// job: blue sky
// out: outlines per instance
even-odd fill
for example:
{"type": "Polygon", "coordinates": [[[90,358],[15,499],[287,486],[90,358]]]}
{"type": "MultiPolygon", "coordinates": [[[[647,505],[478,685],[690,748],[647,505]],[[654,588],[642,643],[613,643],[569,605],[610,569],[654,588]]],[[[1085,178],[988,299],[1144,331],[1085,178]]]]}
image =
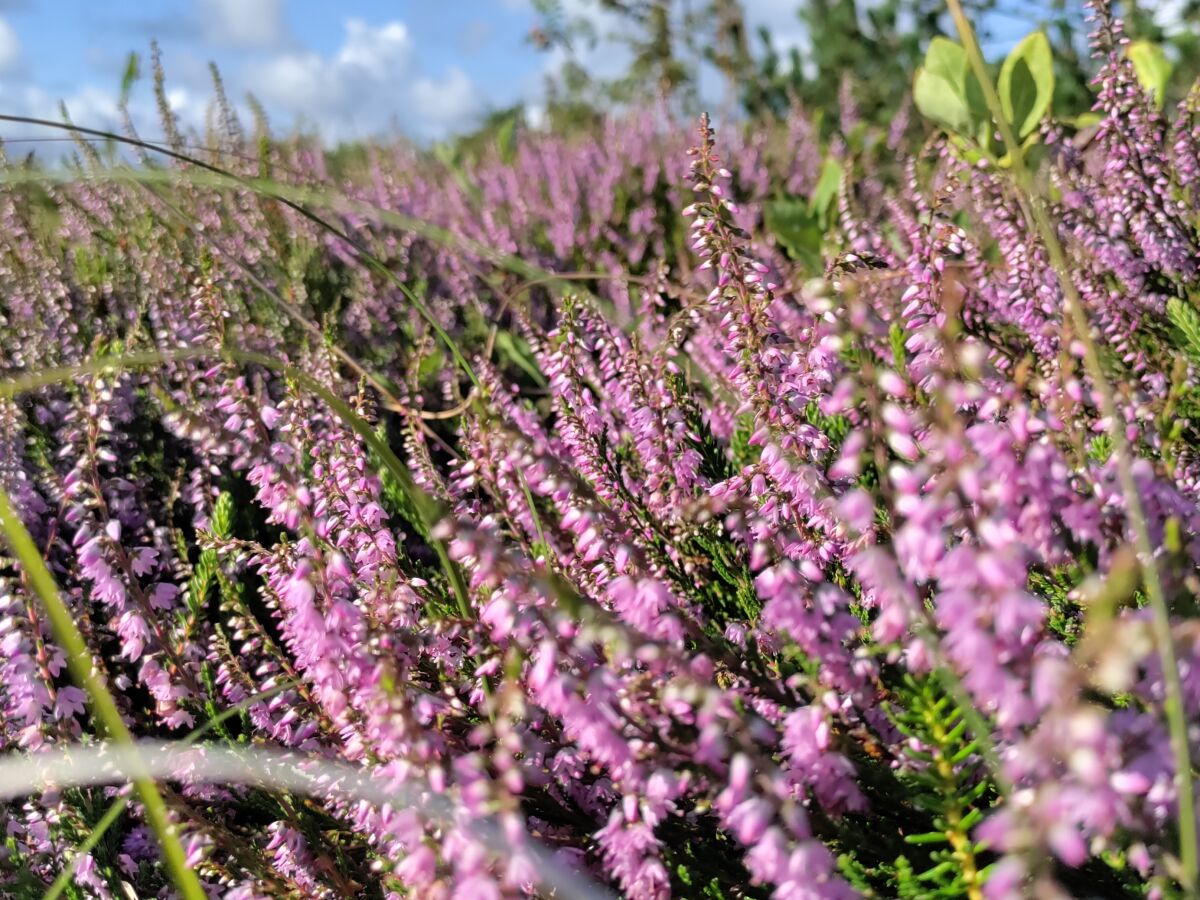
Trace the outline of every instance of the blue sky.
{"type": "MultiPolygon", "coordinates": [[[[104,128],[117,124],[116,99],[128,52],[139,51],[145,61],[152,37],[161,44],[170,102],[185,125],[203,128],[212,91],[206,64],[215,60],[240,110],[247,90],[264,103],[273,124],[282,130],[301,122],[319,125],[327,139],[336,140],[397,129],[419,140],[436,139],[475,123],[486,111],[522,101],[536,114],[547,74],[562,58],[536,51],[525,39],[537,18],[530,0],[113,0],[0,0],[0,112],[56,118],[60,99],[78,124],[104,128]]],[[[769,26],[782,46],[803,41],[794,0],[746,0],[750,24],[769,26]]],[[[129,107],[144,137],[160,136],[148,79],[143,77],[129,107]]],[[[587,51],[587,64],[613,73],[621,68],[621,50],[609,44],[587,51]]],[[[593,10],[590,0],[563,0],[564,8],[578,12],[593,10]]],[[[7,124],[0,135],[9,138],[30,136],[7,124]]]]}
{"type": "MultiPolygon", "coordinates": [[[[206,64],[215,60],[238,107],[247,90],[262,100],[274,125],[285,130],[300,121],[318,125],[330,141],[397,129],[419,140],[432,140],[474,124],[485,111],[523,101],[535,114],[544,89],[544,77],[562,58],[537,52],[525,39],[537,18],[529,0],[143,0],[0,0],[0,111],[55,118],[62,99],[78,124],[107,128],[116,124],[116,100],[127,54],[133,49],[145,55],[152,37],[162,46],[170,100],[184,124],[202,128],[212,92],[206,64]]],[[[795,13],[799,0],[744,0],[750,26],[769,26],[779,46],[803,45],[804,34],[795,13]]],[[[160,136],[148,80],[143,78],[131,102],[132,115],[144,137],[160,136]]],[[[611,73],[622,68],[621,50],[610,45],[589,50],[585,63],[611,73]]],[[[562,0],[567,10],[592,10],[590,0],[562,0]]],[[[31,135],[6,124],[0,131],[5,138],[31,135]]]]}
{"type": "MultiPolygon", "coordinates": [[[[485,109],[523,101],[536,102],[548,60],[524,41],[536,18],[527,0],[353,0],[343,3],[314,0],[158,0],[100,3],[83,0],[0,0],[0,106],[11,112],[54,117],[61,98],[79,124],[112,125],[121,76],[129,51],[146,52],[153,37],[161,44],[171,102],[185,123],[202,124],[210,95],[207,61],[216,61],[234,98],[253,90],[281,128],[301,119],[319,123],[335,137],[352,137],[397,125],[415,138],[434,138],[472,123],[485,109]]],[[[153,112],[148,80],[144,78],[131,105],[136,120],[144,120],[153,112]]]]}

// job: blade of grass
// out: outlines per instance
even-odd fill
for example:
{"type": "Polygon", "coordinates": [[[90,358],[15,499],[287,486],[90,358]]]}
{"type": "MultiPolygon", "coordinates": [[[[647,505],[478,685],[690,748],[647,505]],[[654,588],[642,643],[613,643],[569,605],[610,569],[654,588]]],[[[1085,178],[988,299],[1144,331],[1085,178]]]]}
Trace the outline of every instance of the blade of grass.
{"type": "Polygon", "coordinates": [[[187,864],[186,853],[170,820],[166,804],[153,779],[138,761],[135,743],[103,678],[97,670],[90,652],[33,540],[4,489],[0,486],[0,530],[14,555],[20,562],[31,587],[43,605],[55,639],[66,655],[68,668],[77,685],[87,693],[93,718],[98,729],[118,744],[131,749],[133,783],[144,806],[147,820],[159,842],[170,878],[186,900],[206,900],[206,895],[197,876],[187,864]]]}

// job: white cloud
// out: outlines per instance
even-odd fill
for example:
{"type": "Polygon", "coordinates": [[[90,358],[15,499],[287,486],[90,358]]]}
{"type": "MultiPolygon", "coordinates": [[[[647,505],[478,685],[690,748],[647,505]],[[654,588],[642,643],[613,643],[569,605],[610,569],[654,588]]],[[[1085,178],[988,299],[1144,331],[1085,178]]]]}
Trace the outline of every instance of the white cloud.
{"type": "Polygon", "coordinates": [[[344,25],[348,37],[336,57],[337,66],[348,70],[359,69],[372,76],[381,78],[387,75],[389,71],[407,67],[411,53],[411,40],[405,25],[399,22],[390,22],[378,28],[373,28],[360,19],[349,19],[344,25]]]}
{"type": "Polygon", "coordinates": [[[22,57],[20,42],[14,28],[4,19],[0,17],[0,72],[12,71],[20,64],[22,57]]]}
{"type": "Polygon", "coordinates": [[[198,0],[198,17],[205,38],[213,43],[225,46],[247,48],[278,47],[288,39],[288,32],[283,13],[283,0],[198,0]]]}
{"type": "MultiPolygon", "coordinates": [[[[80,85],[64,96],[52,93],[38,84],[0,79],[0,106],[8,112],[61,122],[60,101],[66,108],[72,122],[79,126],[122,133],[124,129],[116,91],[89,83],[80,85]]],[[[65,131],[28,127],[12,132],[20,140],[8,149],[12,156],[34,150],[51,163],[74,151],[65,131]],[[38,138],[47,138],[43,144],[38,138]]],[[[134,93],[129,105],[129,114],[140,137],[152,141],[162,141],[164,137],[162,124],[155,101],[149,91],[134,93]]],[[[168,89],[168,103],[187,129],[202,129],[208,99],[181,88],[168,89]]]]}
{"type": "MultiPolygon", "coordinates": [[[[249,117],[237,101],[248,90],[262,102],[272,123],[282,131],[298,123],[317,128],[324,140],[334,142],[397,130],[418,139],[437,139],[473,125],[485,108],[483,97],[471,78],[461,68],[451,68],[439,75],[418,69],[412,35],[402,22],[390,22],[377,26],[355,19],[346,22],[342,44],[331,56],[305,50],[285,49],[265,58],[247,60],[239,67],[223,72],[230,94],[245,122],[249,117]]],[[[167,100],[185,129],[203,133],[211,101],[211,89],[206,72],[172,65],[179,58],[168,57],[167,100]]],[[[116,89],[83,83],[62,97],[74,122],[82,126],[122,131],[116,89]]],[[[11,79],[0,79],[0,107],[43,118],[58,119],[59,96],[38,85],[11,79]]],[[[143,80],[130,99],[130,115],[140,135],[153,141],[161,138],[163,130],[149,85],[143,80]]]]}
{"type": "Polygon", "coordinates": [[[331,58],[312,52],[287,52],[247,68],[242,81],[264,102],[269,112],[294,116],[319,125],[324,136],[333,140],[362,136],[397,124],[403,131],[421,138],[437,138],[470,124],[483,106],[479,92],[464,72],[453,68],[442,77],[423,76],[415,70],[412,39],[404,23],[390,22],[376,27],[356,18],[345,22],[345,42],[331,58]]]}
{"type": "Polygon", "coordinates": [[[441,80],[422,78],[415,81],[412,86],[412,99],[417,112],[427,127],[447,131],[462,123],[480,109],[480,98],[470,78],[460,69],[454,68],[441,80]]]}

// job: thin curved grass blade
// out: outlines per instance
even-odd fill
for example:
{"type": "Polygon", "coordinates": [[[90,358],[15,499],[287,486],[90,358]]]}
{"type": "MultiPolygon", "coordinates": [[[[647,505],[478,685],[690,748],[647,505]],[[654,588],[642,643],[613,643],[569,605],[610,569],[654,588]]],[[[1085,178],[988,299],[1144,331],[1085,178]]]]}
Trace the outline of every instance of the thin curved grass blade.
{"type": "Polygon", "coordinates": [[[197,876],[187,864],[186,854],[168,814],[167,806],[148,768],[142,763],[132,735],[125,726],[114,698],[96,667],[89,649],[39,552],[6,491],[0,486],[0,529],[8,546],[19,561],[31,588],[43,605],[55,639],[66,655],[68,668],[77,685],[88,695],[93,718],[99,730],[124,749],[129,774],[145,808],[148,823],[158,839],[170,878],[186,900],[205,900],[206,895],[197,876]]]}

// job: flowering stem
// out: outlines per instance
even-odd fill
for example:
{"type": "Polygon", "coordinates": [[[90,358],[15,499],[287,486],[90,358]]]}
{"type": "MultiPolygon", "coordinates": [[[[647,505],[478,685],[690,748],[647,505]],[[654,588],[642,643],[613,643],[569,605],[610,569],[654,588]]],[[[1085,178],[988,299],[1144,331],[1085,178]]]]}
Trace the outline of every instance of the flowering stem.
{"type": "MultiPolygon", "coordinates": [[[[116,743],[135,749],[134,739],[123,720],[114,698],[96,667],[91,653],[32,538],[16,511],[6,491],[0,486],[0,530],[14,555],[20,562],[31,587],[43,603],[55,639],[65,652],[69,669],[76,683],[88,694],[94,719],[100,730],[116,743]]],[[[169,816],[166,804],[153,779],[145,775],[139,775],[131,779],[143,803],[149,823],[158,838],[170,876],[185,900],[206,900],[206,895],[195,872],[189,867],[185,852],[169,816]]]]}
{"type": "Polygon", "coordinates": [[[1198,854],[1193,777],[1181,683],[1171,630],[1170,613],[1154,558],[1154,550],[1133,473],[1131,450],[1126,436],[1124,422],[1113,391],[1106,378],[1082,301],[1070,275],[1066,255],[1046,206],[1027,167],[1021,146],[1003,111],[1002,104],[987,69],[971,25],[959,0],[946,0],[968,58],[1008,152],[1017,189],[1026,198],[1036,228],[1060,283],[1073,327],[1084,348],[1084,363],[1100,400],[1101,413],[1106,417],[1130,528],[1153,617],[1155,641],[1164,675],[1165,691],[1164,705],[1174,758],[1181,863],[1180,880],[1188,896],[1196,896],[1198,881],[1198,854]]]}

